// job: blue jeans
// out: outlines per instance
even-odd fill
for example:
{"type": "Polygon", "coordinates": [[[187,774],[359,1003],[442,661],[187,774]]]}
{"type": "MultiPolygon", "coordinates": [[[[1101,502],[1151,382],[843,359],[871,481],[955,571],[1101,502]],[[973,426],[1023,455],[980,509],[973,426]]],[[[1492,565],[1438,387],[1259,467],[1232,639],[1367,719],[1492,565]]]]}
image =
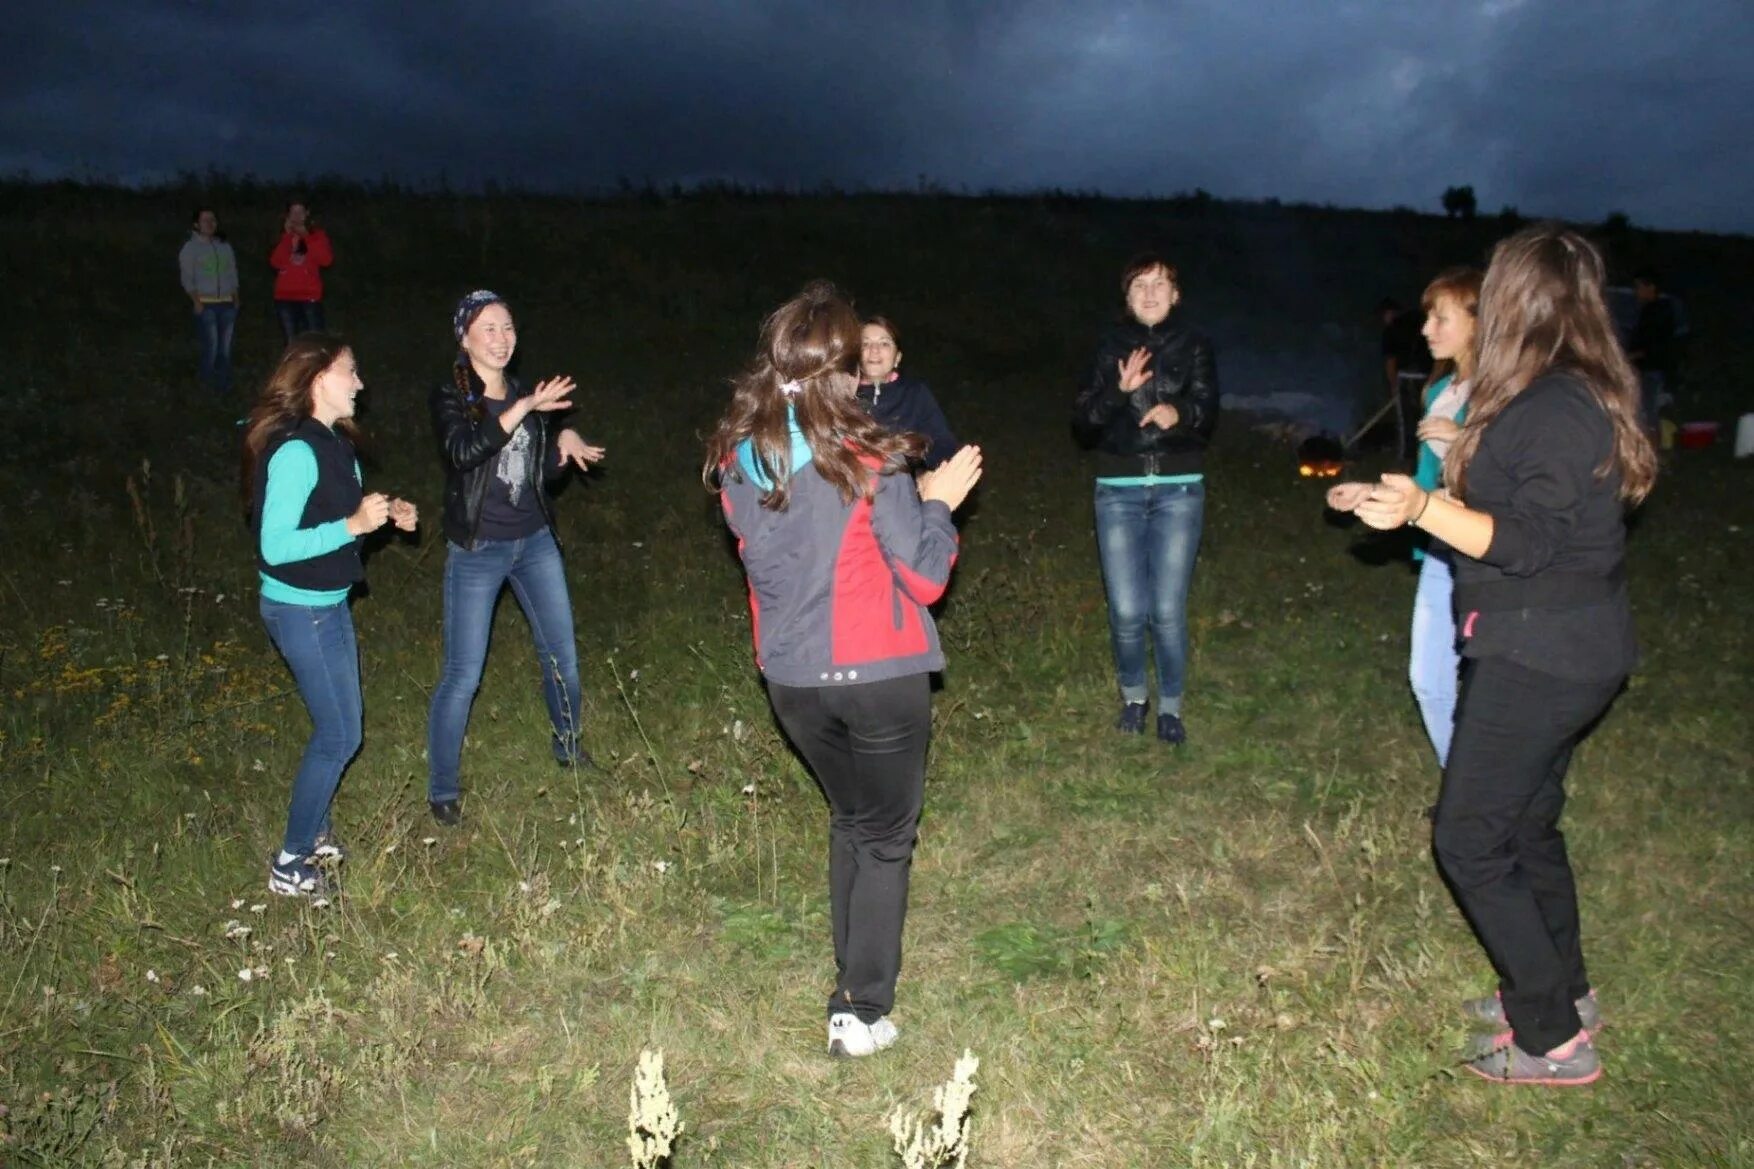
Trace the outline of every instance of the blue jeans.
{"type": "Polygon", "coordinates": [[[357,644],[348,604],[311,607],[260,599],[260,614],[271,638],[290,668],[313,725],[294,783],[286,833],[282,847],[287,852],[306,857],[314,850],[316,835],[328,830],[330,806],[345,768],[360,749],[362,738],[362,701],[357,644]]]}
{"type": "Polygon", "coordinates": [[[293,338],[304,332],[321,332],[326,327],[322,301],[297,301],[276,299],[274,303],[276,314],[283,331],[285,342],[290,343],[293,338]]]}
{"type": "Polygon", "coordinates": [[[1095,497],[1096,535],[1107,598],[1112,645],[1121,694],[1128,703],[1146,701],[1146,637],[1149,632],[1156,658],[1160,712],[1179,714],[1185,683],[1189,643],[1186,603],[1203,524],[1204,482],[1142,486],[1114,486],[1097,483],[1095,497]]]}
{"type": "Polygon", "coordinates": [[[217,393],[229,393],[232,388],[231,352],[238,310],[236,303],[204,304],[195,318],[199,351],[198,377],[202,385],[217,393]]]}
{"type": "Polygon", "coordinates": [[[578,758],[581,693],[571,608],[560,550],[547,527],[531,536],[511,541],[478,541],[474,551],[449,543],[444,580],[444,666],[431,703],[428,732],[429,800],[436,802],[458,799],[460,756],[470,710],[485,664],[494,610],[502,588],[508,582],[531,627],[551,726],[555,759],[564,763],[578,758]]]}
{"type": "Polygon", "coordinates": [[[1446,765],[1454,729],[1459,679],[1460,659],[1453,607],[1453,552],[1445,546],[1433,542],[1422,562],[1413,607],[1409,678],[1429,740],[1433,746],[1440,768],[1446,765]]]}

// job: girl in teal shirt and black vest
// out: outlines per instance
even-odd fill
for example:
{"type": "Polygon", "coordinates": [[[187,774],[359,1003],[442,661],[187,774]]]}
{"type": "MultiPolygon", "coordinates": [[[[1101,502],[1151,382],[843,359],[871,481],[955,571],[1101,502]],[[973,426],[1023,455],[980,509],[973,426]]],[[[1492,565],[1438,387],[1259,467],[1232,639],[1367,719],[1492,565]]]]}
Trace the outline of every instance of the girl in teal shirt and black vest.
{"type": "Polygon", "coordinates": [[[413,531],[418,520],[415,505],[377,493],[364,494],[354,447],[358,432],[351,420],[357,395],[363,389],[352,350],[336,336],[304,333],[290,344],[251,414],[244,443],[242,484],[248,495],[261,584],[260,612],[267,630],[289,666],[314,725],[294,782],[286,832],[279,852],[270,861],[269,888],[276,894],[314,896],[326,889],[319,859],[340,856],[329,828],[329,808],[343,772],[362,740],[362,704],[357,645],[347,601],[353,585],[364,578],[360,549],[364,536],[390,522],[403,531],[413,531]]]}

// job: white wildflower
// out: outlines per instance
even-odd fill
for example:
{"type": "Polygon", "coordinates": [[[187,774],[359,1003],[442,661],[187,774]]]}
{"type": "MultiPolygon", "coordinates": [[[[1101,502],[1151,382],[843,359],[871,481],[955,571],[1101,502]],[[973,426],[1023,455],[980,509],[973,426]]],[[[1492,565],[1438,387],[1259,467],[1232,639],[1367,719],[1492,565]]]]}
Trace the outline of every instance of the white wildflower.
{"type": "Polygon", "coordinates": [[[969,1105],[976,1088],[973,1077],[979,1066],[979,1059],[967,1050],[955,1064],[952,1079],[934,1090],[933,1108],[937,1121],[928,1129],[926,1117],[909,1117],[899,1106],[889,1117],[894,1150],[908,1169],[939,1169],[944,1166],[959,1169],[965,1165],[969,1151],[970,1124],[969,1105]]]}
{"type": "Polygon", "coordinates": [[[672,863],[666,860],[657,860],[652,862],[653,868],[660,874],[664,874],[668,872],[672,866],[672,863]]]}
{"type": "Polygon", "coordinates": [[[745,736],[746,730],[745,725],[740,718],[733,721],[731,733],[734,741],[741,742],[745,736]]]}
{"type": "Polygon", "coordinates": [[[255,974],[252,968],[246,967],[240,969],[237,973],[237,978],[241,981],[247,983],[253,981],[255,974]]]}
{"type": "Polygon", "coordinates": [[[254,914],[260,915],[264,913],[267,908],[266,903],[256,903],[249,906],[250,911],[254,914]]]}
{"type": "Polygon", "coordinates": [[[747,796],[752,796],[756,794],[756,786],[753,782],[746,785],[741,789],[741,793],[747,796]]]}
{"type": "Polygon", "coordinates": [[[155,969],[148,969],[145,974],[146,981],[156,984],[160,982],[160,977],[155,969]]]}
{"type": "Polygon", "coordinates": [[[316,909],[327,908],[330,904],[329,898],[323,897],[317,897],[310,902],[311,908],[316,909]]]}
{"type": "Polygon", "coordinates": [[[267,768],[266,764],[258,758],[254,760],[251,766],[251,771],[259,773],[266,772],[267,768]]]}
{"type": "Polygon", "coordinates": [[[198,984],[190,988],[189,993],[195,997],[205,997],[208,992],[204,986],[198,984]]]}
{"type": "Polygon", "coordinates": [[[422,842],[424,846],[431,847],[438,843],[437,837],[431,836],[423,838],[422,842]]]}
{"type": "Polygon", "coordinates": [[[629,1132],[627,1146],[636,1169],[656,1169],[673,1153],[675,1140],[685,1130],[665,1081],[662,1051],[654,1052],[642,1051],[630,1090],[629,1132]]]}
{"type": "Polygon", "coordinates": [[[226,922],[224,928],[224,936],[229,939],[240,940],[248,937],[252,932],[252,928],[234,919],[226,922]]]}
{"type": "Polygon", "coordinates": [[[230,908],[234,910],[241,908],[245,903],[244,899],[240,898],[235,898],[230,903],[230,908]]]}

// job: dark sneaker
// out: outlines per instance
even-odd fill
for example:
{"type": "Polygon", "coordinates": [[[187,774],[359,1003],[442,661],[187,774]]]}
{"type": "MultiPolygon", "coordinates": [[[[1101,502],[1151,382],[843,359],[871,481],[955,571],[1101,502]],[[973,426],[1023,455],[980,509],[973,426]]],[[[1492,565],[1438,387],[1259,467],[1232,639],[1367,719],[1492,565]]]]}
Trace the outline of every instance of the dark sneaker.
{"type": "Polygon", "coordinates": [[[1156,735],[1160,741],[1173,745],[1180,745],[1185,743],[1187,737],[1185,727],[1179,715],[1163,712],[1157,716],[1156,727],[1156,735]]]}
{"type": "MultiPolygon", "coordinates": [[[[1463,1015],[1472,1023],[1500,1030],[1508,1025],[1500,994],[1464,1000],[1461,1006],[1463,1015]]],[[[1582,1028],[1593,1035],[1602,1025],[1602,1015],[1593,989],[1584,996],[1575,1000],[1575,1005],[1582,1028]]]]}
{"type": "Polygon", "coordinates": [[[867,1025],[850,1012],[842,1012],[831,1015],[828,1025],[829,1041],[828,1054],[836,1058],[856,1058],[874,1054],[892,1045],[898,1037],[898,1028],[885,1016],[867,1025]]]}
{"type": "Polygon", "coordinates": [[[567,756],[556,755],[557,765],[564,771],[576,766],[580,771],[592,773],[602,772],[602,768],[588,751],[581,748],[567,756]]]}
{"type": "Polygon", "coordinates": [[[1581,1032],[1570,1041],[1542,1055],[1531,1054],[1512,1042],[1481,1052],[1479,1048],[1491,1044],[1478,1044],[1462,1065],[1469,1072],[1498,1083],[1558,1086],[1580,1086],[1594,1082],[1602,1075],[1599,1059],[1587,1032],[1581,1032]]]}
{"type": "Polygon", "coordinates": [[[316,897],[327,893],[327,881],[320,869],[307,857],[298,857],[284,864],[280,863],[277,853],[270,863],[269,890],[276,895],[316,897]]]}
{"type": "Polygon", "coordinates": [[[1147,704],[1142,702],[1127,702],[1122,707],[1114,726],[1117,731],[1129,734],[1142,734],[1145,727],[1147,712],[1147,704]]]}
{"type": "Polygon", "coordinates": [[[462,818],[460,804],[460,800],[452,799],[440,801],[429,801],[429,806],[434,819],[441,825],[454,826],[460,824],[462,818]]]}

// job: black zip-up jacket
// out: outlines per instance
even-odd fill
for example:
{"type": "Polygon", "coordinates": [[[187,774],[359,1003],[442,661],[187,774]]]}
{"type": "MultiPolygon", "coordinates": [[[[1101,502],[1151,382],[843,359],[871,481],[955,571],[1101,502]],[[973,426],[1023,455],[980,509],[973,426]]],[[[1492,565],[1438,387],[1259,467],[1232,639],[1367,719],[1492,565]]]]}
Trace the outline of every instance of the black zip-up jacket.
{"type": "MultiPolygon", "coordinates": [[[[452,381],[436,385],[428,401],[446,473],[442,525],[446,538],[466,549],[474,549],[482,507],[497,456],[511,437],[495,417],[476,401],[466,401],[452,381]]],[[[547,414],[532,410],[524,423],[534,425],[533,458],[530,462],[531,484],[542,515],[551,532],[556,526],[545,484],[559,471],[550,443],[547,414]]],[[[524,394],[517,379],[507,376],[507,401],[514,402],[524,394]]],[[[470,375],[472,390],[478,395],[483,387],[471,370],[470,375]]]]}
{"type": "Polygon", "coordinates": [[[928,446],[921,458],[921,465],[928,470],[935,468],[957,450],[957,441],[940,407],[927,384],[919,379],[903,375],[880,385],[862,382],[857,388],[857,397],[876,421],[889,430],[918,433],[928,440],[928,446]]]}
{"type": "Polygon", "coordinates": [[[1098,452],[1098,477],[1201,474],[1204,454],[1218,419],[1220,401],[1213,347],[1203,331],[1166,320],[1149,327],[1131,318],[1109,330],[1099,344],[1093,367],[1076,398],[1074,424],[1080,440],[1098,452]],[[1119,367],[1137,347],[1150,351],[1150,380],[1137,391],[1124,395],[1119,388],[1119,367]],[[1175,427],[1139,426],[1146,412],[1161,402],[1174,406],[1179,416],[1175,427]]]}

